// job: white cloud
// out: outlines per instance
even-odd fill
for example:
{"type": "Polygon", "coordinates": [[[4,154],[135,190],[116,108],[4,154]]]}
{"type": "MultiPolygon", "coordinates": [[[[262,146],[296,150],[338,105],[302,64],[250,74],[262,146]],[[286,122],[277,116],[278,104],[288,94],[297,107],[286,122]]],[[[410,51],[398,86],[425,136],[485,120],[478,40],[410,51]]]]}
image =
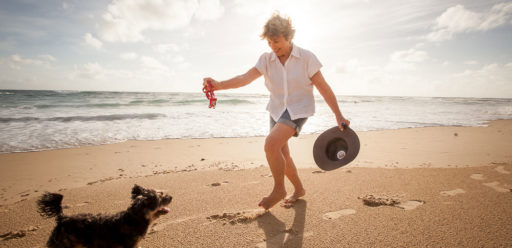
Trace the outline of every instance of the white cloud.
{"type": "Polygon", "coordinates": [[[463,5],[458,5],[449,8],[440,16],[436,19],[436,23],[431,32],[426,36],[427,40],[437,42],[452,39],[456,34],[490,30],[500,26],[506,24],[512,15],[512,3],[501,3],[493,6],[489,11],[479,13],[466,9],[463,5]]]}
{"type": "Polygon", "coordinates": [[[145,69],[160,71],[161,72],[167,72],[169,71],[167,67],[168,66],[166,66],[156,59],[151,57],[146,56],[142,56],[140,60],[145,69]]]}
{"type": "Polygon", "coordinates": [[[449,83],[446,85],[447,89],[465,96],[494,97],[501,97],[508,98],[512,97],[512,63],[508,63],[504,65],[493,63],[484,66],[476,70],[465,70],[464,72],[452,75],[449,79],[449,83]]]}
{"type": "Polygon", "coordinates": [[[194,17],[198,19],[199,20],[212,20],[217,19],[223,15],[224,13],[224,7],[221,5],[219,0],[199,0],[199,5],[194,15],[194,17]]]}
{"type": "Polygon", "coordinates": [[[56,61],[56,58],[50,55],[46,54],[41,54],[43,55],[39,55],[38,57],[44,60],[52,62],[56,61]]]}
{"type": "Polygon", "coordinates": [[[337,81],[346,82],[343,88],[335,89],[346,94],[356,93],[354,94],[401,95],[425,95],[431,93],[428,88],[431,87],[427,78],[419,76],[418,71],[422,69],[417,65],[428,59],[428,55],[425,51],[413,49],[397,51],[390,54],[389,59],[380,65],[358,59],[353,59],[349,60],[344,64],[338,64],[335,68],[336,75],[333,76],[341,78],[337,81]],[[349,90],[354,92],[348,92],[349,90]]]}
{"type": "Polygon", "coordinates": [[[137,1],[131,0],[118,0],[111,3],[108,7],[102,18],[103,22],[100,29],[100,36],[104,41],[115,42],[137,42],[146,40],[142,33],[146,30],[171,30],[183,27],[189,24],[194,15],[201,20],[209,20],[218,18],[224,13],[224,9],[218,0],[141,0],[137,1]]]}
{"type": "Polygon", "coordinates": [[[40,60],[27,58],[22,58],[19,54],[15,54],[10,56],[10,61],[16,63],[20,64],[35,65],[40,65],[44,63],[44,62],[40,60]]]}
{"type": "Polygon", "coordinates": [[[413,49],[408,49],[410,50],[398,51],[391,54],[390,59],[392,62],[409,63],[414,63],[421,62],[427,59],[428,58],[428,54],[424,51],[413,49]]]}
{"type": "Polygon", "coordinates": [[[416,68],[416,64],[424,61],[428,59],[428,55],[425,51],[413,49],[398,51],[392,53],[387,64],[383,69],[389,72],[393,71],[397,72],[406,71],[404,72],[415,70],[416,68]]]}
{"type": "Polygon", "coordinates": [[[176,44],[170,43],[166,44],[159,44],[153,47],[154,50],[161,54],[165,54],[171,52],[177,52],[181,50],[182,50],[182,48],[176,44]]]}
{"type": "Polygon", "coordinates": [[[180,55],[176,56],[171,60],[175,63],[183,63],[185,60],[183,56],[178,56],[180,55]]]}
{"type": "Polygon", "coordinates": [[[128,53],[124,53],[120,54],[120,58],[130,60],[137,59],[138,57],[138,55],[136,53],[132,52],[126,52],[128,53]]]}
{"type": "Polygon", "coordinates": [[[262,12],[268,14],[267,12],[271,11],[270,1],[268,0],[253,1],[239,0],[235,0],[234,4],[234,8],[235,12],[241,15],[247,16],[254,16],[261,15],[262,12]]]}
{"type": "Polygon", "coordinates": [[[100,49],[102,47],[103,43],[92,35],[93,34],[87,33],[84,36],[84,40],[86,43],[87,44],[96,48],[96,49],[100,49]]]}
{"type": "Polygon", "coordinates": [[[106,77],[106,72],[102,67],[102,66],[95,62],[96,63],[88,63],[81,66],[75,66],[75,70],[71,73],[70,77],[73,79],[77,79],[96,80],[104,80],[106,77]]]}
{"type": "Polygon", "coordinates": [[[140,65],[133,69],[111,68],[107,68],[96,62],[92,63],[88,63],[81,65],[75,65],[74,70],[66,76],[76,85],[67,86],[66,88],[93,89],[113,90],[136,91],[155,91],[170,90],[173,84],[169,77],[174,73],[168,70],[165,66],[157,60],[153,58],[142,55],[138,61],[140,65]]]}
{"type": "Polygon", "coordinates": [[[346,64],[337,64],[335,67],[335,72],[339,74],[367,75],[375,75],[394,74],[405,73],[413,71],[416,69],[415,64],[422,62],[428,59],[428,55],[425,51],[413,49],[398,51],[394,52],[389,56],[389,60],[382,66],[377,66],[369,65],[363,62],[358,59],[352,59],[348,60],[346,64]]]}
{"type": "Polygon", "coordinates": [[[7,64],[11,69],[15,69],[18,70],[22,68],[20,67],[24,65],[39,66],[44,66],[48,68],[50,68],[50,63],[55,61],[56,60],[53,56],[49,55],[39,55],[38,58],[40,59],[28,58],[24,58],[20,55],[18,54],[14,54],[9,57],[5,59],[2,59],[6,65],[7,64]]]}

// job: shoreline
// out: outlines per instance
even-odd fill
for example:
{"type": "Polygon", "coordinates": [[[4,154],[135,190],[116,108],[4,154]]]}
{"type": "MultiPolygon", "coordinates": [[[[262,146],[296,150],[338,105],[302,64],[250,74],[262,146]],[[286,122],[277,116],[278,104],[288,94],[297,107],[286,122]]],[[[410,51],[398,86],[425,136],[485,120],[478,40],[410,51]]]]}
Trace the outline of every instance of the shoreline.
{"type": "MultiPolygon", "coordinates": [[[[128,141],[120,143],[24,153],[0,154],[0,205],[9,204],[40,194],[44,191],[55,191],[119,179],[132,179],[146,176],[207,169],[236,170],[260,167],[268,167],[263,149],[265,137],[193,139],[173,139],[149,141],[128,141]]],[[[512,120],[490,121],[488,127],[436,127],[414,128],[391,130],[358,132],[362,148],[358,156],[347,168],[361,167],[378,168],[453,168],[512,163],[512,120]]],[[[317,168],[312,155],[312,148],[318,134],[310,134],[291,139],[289,143],[291,152],[298,169],[317,168]]]]}
{"type": "MultiPolygon", "coordinates": [[[[17,154],[52,151],[71,149],[75,149],[91,147],[110,145],[121,144],[127,142],[150,142],[154,141],[177,140],[197,140],[220,139],[234,139],[257,138],[265,138],[265,135],[253,135],[255,136],[233,137],[200,137],[192,138],[188,137],[176,138],[149,139],[145,140],[130,139],[122,141],[114,141],[110,143],[91,144],[87,144],[79,146],[74,146],[55,148],[51,148],[36,150],[18,151],[4,152],[0,152],[0,156],[7,154],[17,154]]],[[[392,129],[383,129],[373,130],[357,131],[357,133],[364,132],[380,132],[402,130],[414,129],[421,128],[432,128],[455,127],[488,127],[492,122],[507,121],[512,119],[495,119],[489,120],[482,121],[482,124],[468,126],[462,125],[435,125],[431,126],[415,127],[407,127],[392,129]]],[[[316,133],[312,133],[302,134],[299,136],[314,136],[316,137],[322,133],[320,132],[316,133]]]]}

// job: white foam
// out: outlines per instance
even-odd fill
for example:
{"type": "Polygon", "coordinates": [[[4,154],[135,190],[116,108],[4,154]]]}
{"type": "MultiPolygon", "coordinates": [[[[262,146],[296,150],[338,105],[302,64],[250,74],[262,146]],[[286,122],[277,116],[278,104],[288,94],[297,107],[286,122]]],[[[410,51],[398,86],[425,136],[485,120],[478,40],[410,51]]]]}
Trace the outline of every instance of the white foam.
{"type": "MultiPolygon", "coordinates": [[[[268,99],[268,95],[243,95],[224,93],[218,95],[219,100],[216,109],[209,109],[206,98],[200,93],[157,93],[42,91],[1,91],[12,93],[0,95],[0,153],[53,149],[113,143],[129,140],[154,140],[170,138],[196,138],[264,136],[268,134],[269,116],[265,109],[268,99]]],[[[499,119],[512,119],[511,99],[420,98],[410,97],[373,97],[339,96],[338,100],[343,104],[343,113],[350,118],[353,128],[357,131],[450,125],[472,126],[484,124],[486,120],[499,119]]],[[[316,98],[316,116],[309,118],[302,131],[303,134],[321,132],[337,124],[330,109],[320,96],[316,98]]]]}

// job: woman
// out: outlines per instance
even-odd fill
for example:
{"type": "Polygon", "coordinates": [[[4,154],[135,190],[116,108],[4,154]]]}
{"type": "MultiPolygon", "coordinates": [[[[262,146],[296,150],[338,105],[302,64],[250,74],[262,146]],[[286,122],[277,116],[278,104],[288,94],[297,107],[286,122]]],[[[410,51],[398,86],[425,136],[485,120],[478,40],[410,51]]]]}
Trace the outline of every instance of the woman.
{"type": "Polygon", "coordinates": [[[292,41],[295,31],[292,26],[290,18],[284,18],[275,13],[266,23],[261,38],[267,40],[272,52],[262,54],[256,65],[244,74],[225,81],[219,82],[211,78],[204,78],[203,85],[207,87],[210,83],[214,90],[223,90],[241,87],[247,85],[262,75],[265,79],[265,84],[270,93],[270,100],[267,106],[270,116],[271,131],[266,138],[264,148],[267,160],[273,176],[274,184],[273,191],[258,204],[267,210],[287,196],[284,180],[285,175],[294,186],[294,193],[286,198],[284,202],[291,203],[304,196],[306,192],[299,177],[288,146],[288,140],[293,136],[297,136],[308,117],[314,115],[315,105],[312,86],[315,86],[334,114],[339,128],[343,130],[342,124],[351,124],[341,113],[334,94],[322,75],[320,69],[322,65],[313,53],[297,46],[292,41]]]}

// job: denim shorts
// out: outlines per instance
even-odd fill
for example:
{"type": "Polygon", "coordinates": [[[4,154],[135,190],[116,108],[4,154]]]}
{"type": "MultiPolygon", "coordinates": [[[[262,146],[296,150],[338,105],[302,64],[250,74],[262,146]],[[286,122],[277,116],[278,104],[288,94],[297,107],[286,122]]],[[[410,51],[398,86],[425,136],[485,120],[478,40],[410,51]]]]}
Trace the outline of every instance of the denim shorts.
{"type": "MultiPolygon", "coordinates": [[[[287,109],[285,111],[278,120],[277,123],[281,123],[291,127],[297,132],[292,136],[297,137],[298,137],[303,125],[304,125],[308,118],[301,118],[293,120],[292,121],[289,113],[287,109]]],[[[270,117],[270,131],[276,124],[276,120],[275,122],[271,116],[270,117]]]]}

